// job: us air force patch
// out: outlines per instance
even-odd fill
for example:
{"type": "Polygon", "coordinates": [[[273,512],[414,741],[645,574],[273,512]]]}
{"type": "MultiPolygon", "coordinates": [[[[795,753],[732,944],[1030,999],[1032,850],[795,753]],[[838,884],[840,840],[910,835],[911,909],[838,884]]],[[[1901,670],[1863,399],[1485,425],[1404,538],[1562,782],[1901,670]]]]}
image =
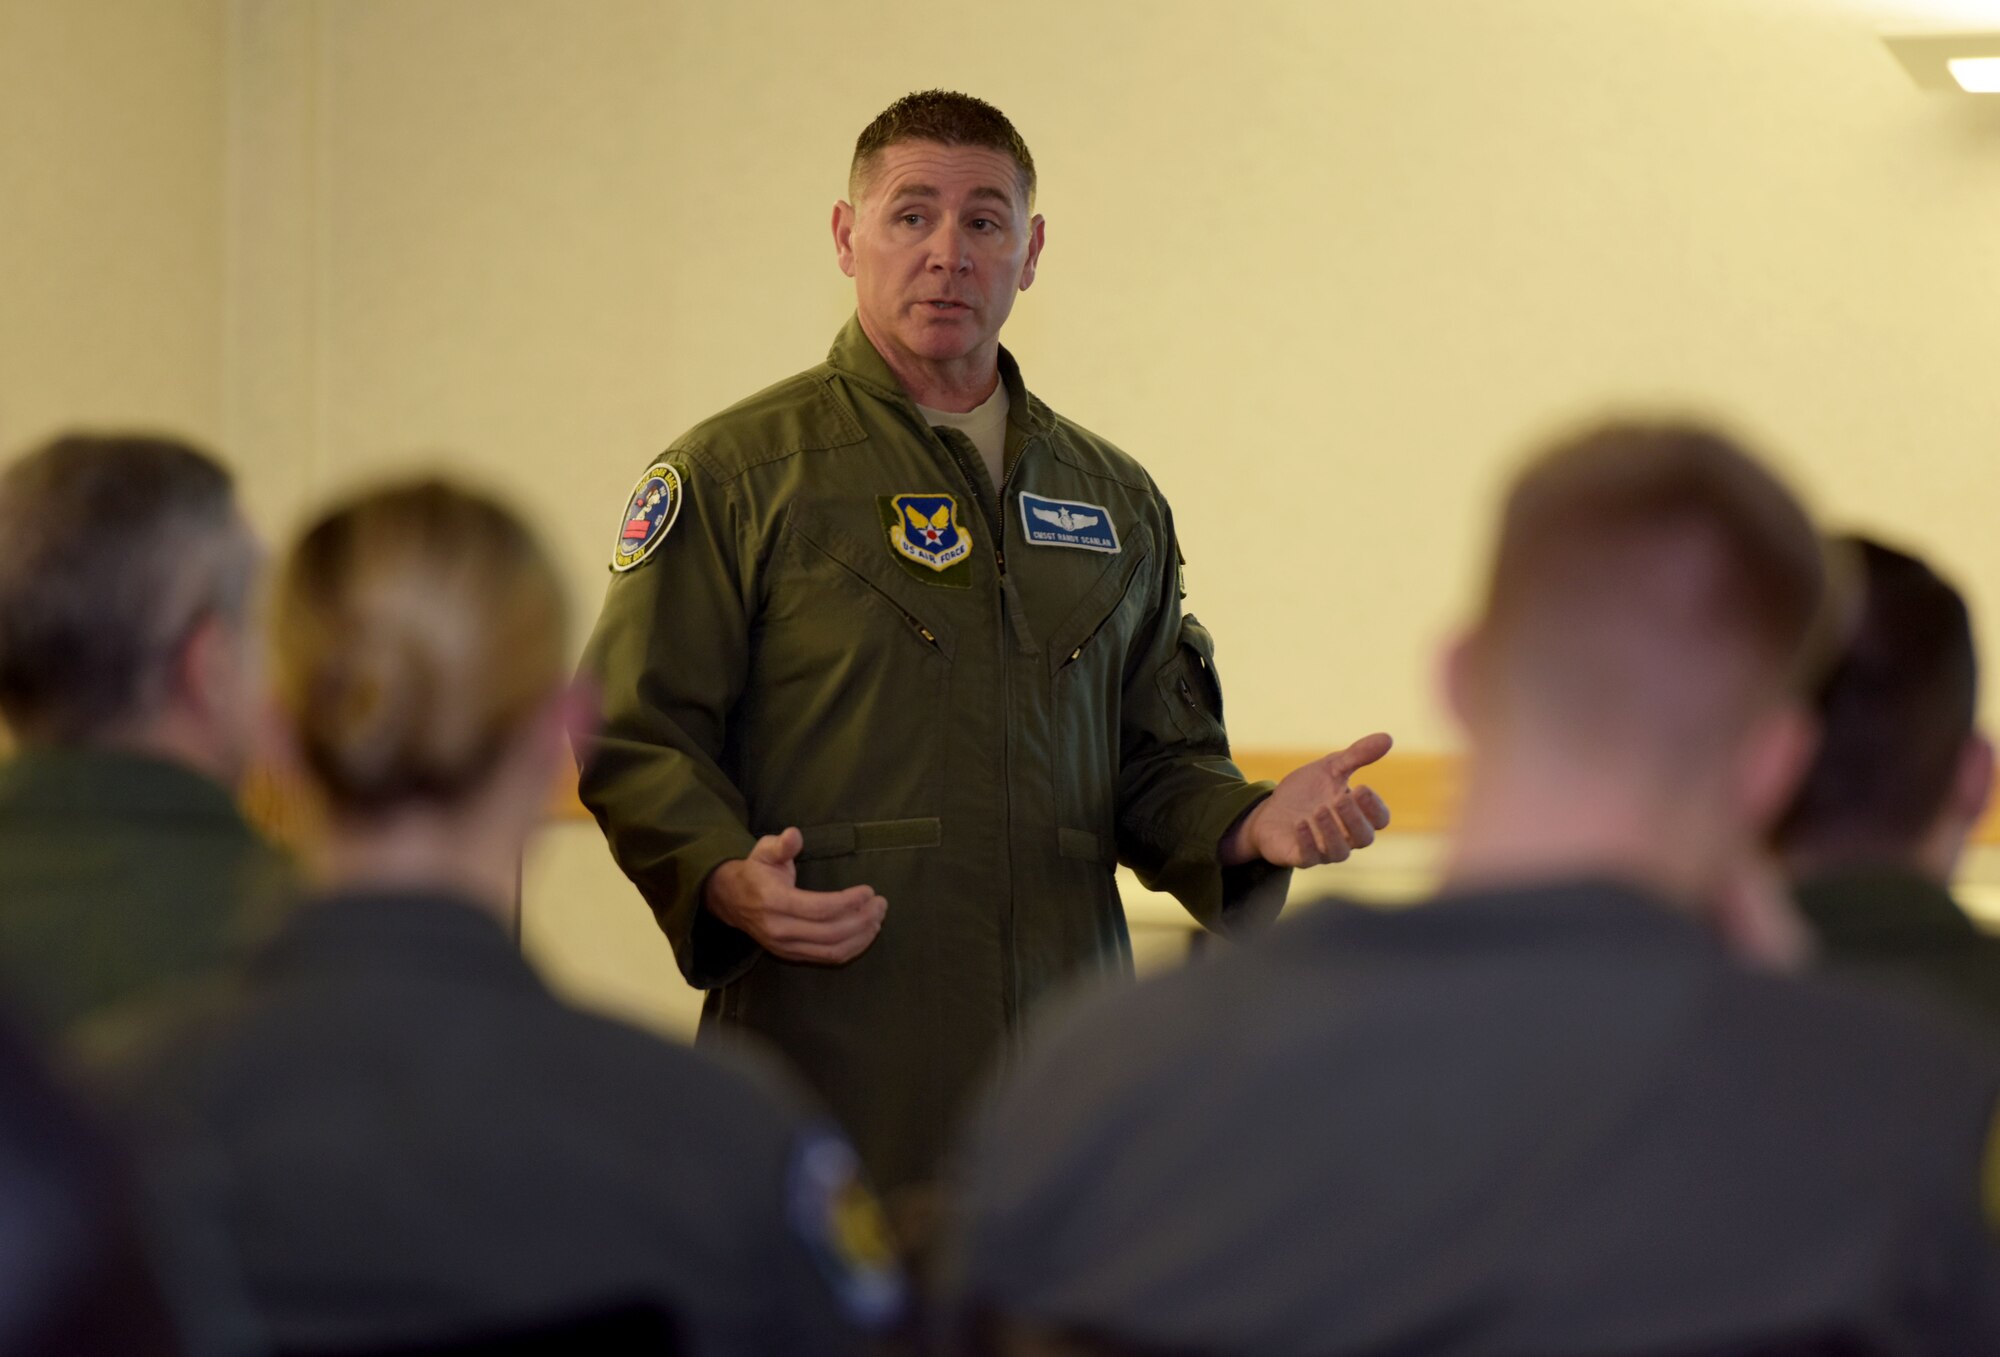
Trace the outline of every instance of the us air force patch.
{"type": "Polygon", "coordinates": [[[886,1219],[877,1200],[864,1181],[856,1153],[841,1134],[821,1128],[802,1135],[794,1151],[788,1187],[788,1210],[791,1226],[825,1276],[837,1299],[852,1320],[868,1328],[886,1327],[900,1318],[906,1302],[905,1282],[886,1219]]]}
{"type": "Polygon", "coordinates": [[[685,483],[678,467],[660,461],[647,469],[629,500],[621,521],[621,532],[615,547],[612,568],[614,572],[628,571],[645,561],[665,538],[675,522],[685,497],[685,483]]]}
{"type": "Polygon", "coordinates": [[[1024,533],[1030,544],[1074,548],[1110,554],[1117,554],[1121,549],[1108,509],[1099,505],[1050,499],[1024,492],[1019,495],[1024,533]]]}
{"type": "Polygon", "coordinates": [[[955,497],[942,494],[903,494],[892,497],[890,503],[897,517],[889,529],[890,544],[897,553],[934,571],[942,572],[969,556],[972,549],[972,539],[969,528],[959,522],[955,497]]]}

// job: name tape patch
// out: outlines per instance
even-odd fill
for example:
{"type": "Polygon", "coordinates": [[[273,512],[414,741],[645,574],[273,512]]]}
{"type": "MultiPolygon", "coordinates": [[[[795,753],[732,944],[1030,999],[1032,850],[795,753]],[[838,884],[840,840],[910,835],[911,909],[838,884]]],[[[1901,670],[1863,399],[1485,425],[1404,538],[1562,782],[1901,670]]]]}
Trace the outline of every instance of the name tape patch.
{"type": "Polygon", "coordinates": [[[1023,491],[1019,496],[1024,534],[1028,542],[1035,545],[1065,547],[1116,555],[1121,548],[1109,511],[1104,506],[1045,498],[1023,491]]]}

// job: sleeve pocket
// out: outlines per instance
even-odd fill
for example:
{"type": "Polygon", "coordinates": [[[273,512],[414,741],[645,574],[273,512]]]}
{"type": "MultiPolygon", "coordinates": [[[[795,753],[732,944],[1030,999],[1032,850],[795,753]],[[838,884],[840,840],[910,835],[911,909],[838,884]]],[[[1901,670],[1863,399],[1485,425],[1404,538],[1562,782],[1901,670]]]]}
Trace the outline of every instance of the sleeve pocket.
{"type": "Polygon", "coordinates": [[[1214,661],[1214,645],[1211,633],[1190,614],[1182,618],[1178,644],[1173,658],[1159,671],[1157,679],[1160,695],[1182,736],[1198,745],[1212,745],[1226,754],[1227,740],[1220,684],[1214,661]]]}

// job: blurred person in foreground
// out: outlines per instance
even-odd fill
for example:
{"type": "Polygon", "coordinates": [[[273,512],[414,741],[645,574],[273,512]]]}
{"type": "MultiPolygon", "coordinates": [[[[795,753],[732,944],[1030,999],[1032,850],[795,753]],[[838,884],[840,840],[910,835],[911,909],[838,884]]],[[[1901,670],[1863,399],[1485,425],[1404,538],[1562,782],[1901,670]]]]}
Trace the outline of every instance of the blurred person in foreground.
{"type": "Polygon", "coordinates": [[[1994,787],[1994,748],[1976,723],[1978,666],[1969,611],[1958,592],[1923,561],[1865,537],[1842,539],[1862,570],[1865,591],[1858,628],[1820,693],[1823,739],[1814,765],[1780,829],[1779,840],[1801,907],[1827,962],[1925,986],[1978,1013],[1988,1024],[2000,1024],[2000,941],[1981,932],[1950,894],[1949,885],[1994,787]]]}
{"type": "Polygon", "coordinates": [[[50,441],[0,473],[0,707],[16,751],[0,768],[0,991],[42,1042],[71,1036],[101,1016],[211,978],[274,911],[290,882],[286,861],[245,822],[232,797],[248,762],[254,723],[255,662],[247,618],[260,564],[260,547],[236,507],[230,473],[185,443],[147,436],[73,434],[50,441]]]}
{"type": "Polygon", "coordinates": [[[565,604],[551,563],[520,521],[490,499],[430,480],[368,493],[323,517],[294,547],[275,586],[272,654],[279,740],[326,812],[321,884],[249,969],[236,996],[168,1040],[124,1086],[166,1198],[228,1239],[274,1346],[296,1354],[446,1344],[517,1328],[546,1332],[552,1319],[650,1312],[698,1354],[843,1351],[858,1328],[894,1319],[903,1286],[851,1147],[774,1083],[558,1001],[509,939],[521,857],[589,700],[565,680],[565,604]]]}
{"type": "Polygon", "coordinates": [[[1388,912],[1333,902],[1304,911],[1266,941],[1124,994],[1090,1000],[1046,1032],[978,1125],[964,1155],[948,1309],[986,1350],[1294,1355],[1379,1354],[1965,1353],[2000,1346],[2000,1279],[1981,1208],[1981,1171],[2000,1070],[1919,1013],[1782,972],[1801,955],[1760,853],[1812,753],[1815,726],[1805,695],[1831,642],[1828,578],[1814,527],[1785,487],[1728,440],[1696,427],[1623,422],[1578,435],[1527,468],[1508,497],[1482,616],[1447,659],[1448,695],[1469,736],[1468,785],[1441,895],[1420,908],[1388,912]]]}
{"type": "Polygon", "coordinates": [[[0,1027],[0,1353],[8,1357],[168,1357],[183,1350],[160,1287],[150,1267],[129,1186],[116,1155],[16,1033],[0,1027]]]}

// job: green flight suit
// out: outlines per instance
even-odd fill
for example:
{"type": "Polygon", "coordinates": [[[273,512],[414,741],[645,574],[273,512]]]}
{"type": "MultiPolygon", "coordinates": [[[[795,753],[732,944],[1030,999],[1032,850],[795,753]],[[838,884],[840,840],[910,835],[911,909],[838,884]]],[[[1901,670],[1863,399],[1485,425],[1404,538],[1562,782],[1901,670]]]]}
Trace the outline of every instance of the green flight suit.
{"type": "Polygon", "coordinates": [[[673,517],[646,553],[621,550],[584,666],[603,686],[606,725],[584,754],[580,788],[622,867],[652,905],[689,982],[706,990],[702,1037],[735,1027],[762,1034],[789,1055],[847,1126],[877,1183],[888,1189],[930,1177],[968,1094],[1034,1004],[1059,984],[1092,974],[1130,972],[1130,944],[1113,874],[1120,860],[1216,930],[1276,914],[1290,875],[1262,864],[1222,869],[1218,841],[1270,785],[1247,783],[1230,760],[1209,635],[1180,605],[1178,550],[1168,506],[1140,464],[1034,399],[1004,349],[999,364],[1011,398],[1004,482],[998,494],[969,439],[930,428],[852,319],[822,363],[694,427],[648,469],[681,500],[663,508],[641,491],[627,514],[627,539],[647,540],[649,504],[673,517]],[[868,951],[842,967],[782,962],[701,908],[709,872],[791,824],[804,830],[799,886],[821,891],[869,883],[889,901],[883,929],[868,951]]]}
{"type": "Polygon", "coordinates": [[[187,768],[155,758],[80,749],[25,751],[0,766],[0,999],[43,1041],[66,1040],[118,1010],[131,1011],[204,984],[223,971],[242,946],[276,917],[292,885],[290,862],[245,822],[226,789],[187,768]]]}

